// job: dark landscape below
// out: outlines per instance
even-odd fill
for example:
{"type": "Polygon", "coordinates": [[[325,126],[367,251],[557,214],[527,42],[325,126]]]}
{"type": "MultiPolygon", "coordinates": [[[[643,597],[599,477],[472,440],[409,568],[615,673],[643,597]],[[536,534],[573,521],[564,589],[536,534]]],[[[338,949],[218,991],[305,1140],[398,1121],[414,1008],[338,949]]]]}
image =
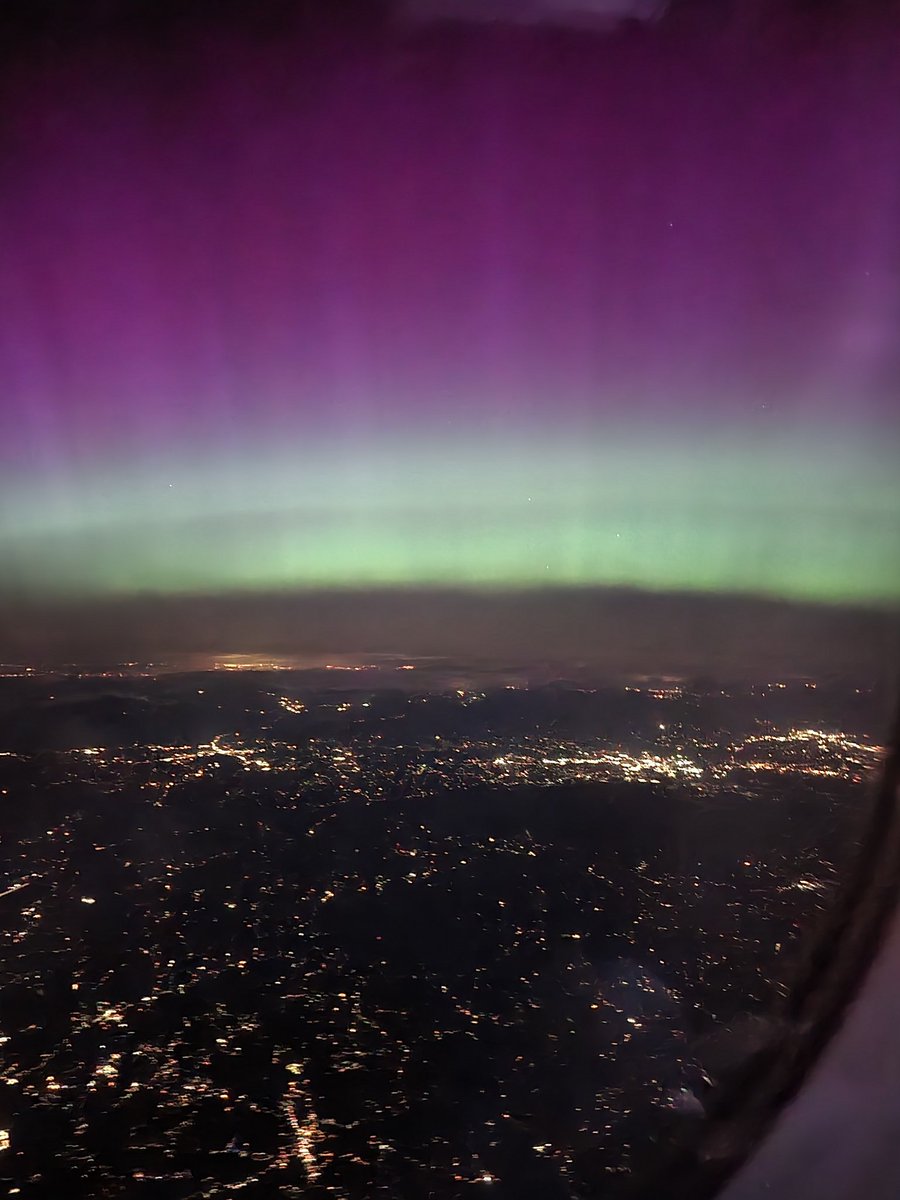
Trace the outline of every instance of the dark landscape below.
{"type": "Polygon", "coordinates": [[[20,1197],[465,1197],[616,1196],[660,1149],[690,1135],[711,1099],[762,1046],[805,944],[853,855],[878,761],[883,701],[865,686],[801,679],[734,685],[683,679],[456,686],[412,663],[341,664],[330,670],[118,670],[44,673],[9,667],[0,682],[0,950],[0,1179],[20,1197]]]}

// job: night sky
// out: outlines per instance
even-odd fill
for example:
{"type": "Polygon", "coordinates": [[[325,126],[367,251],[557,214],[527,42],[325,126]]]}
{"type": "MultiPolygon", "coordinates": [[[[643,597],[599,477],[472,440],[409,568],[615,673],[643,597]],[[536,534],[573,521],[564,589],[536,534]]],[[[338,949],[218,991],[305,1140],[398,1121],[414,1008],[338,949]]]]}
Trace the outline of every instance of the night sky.
{"type": "MultiPolygon", "coordinates": [[[[597,15],[630,11],[638,19],[591,33],[567,29],[563,4],[529,5],[533,23],[445,27],[432,19],[446,4],[410,2],[339,21],[332,6],[292,5],[293,20],[217,18],[106,25],[53,37],[37,28],[17,39],[5,68],[0,164],[0,652],[94,605],[174,612],[185,598],[241,602],[252,632],[254,595],[360,592],[362,608],[375,588],[427,607],[429,588],[500,589],[506,595],[608,588],[884,608],[900,602],[900,154],[900,19],[895,6],[729,5],[594,3],[597,15]]],[[[166,617],[159,627],[159,651],[175,636],[166,617]]]]}

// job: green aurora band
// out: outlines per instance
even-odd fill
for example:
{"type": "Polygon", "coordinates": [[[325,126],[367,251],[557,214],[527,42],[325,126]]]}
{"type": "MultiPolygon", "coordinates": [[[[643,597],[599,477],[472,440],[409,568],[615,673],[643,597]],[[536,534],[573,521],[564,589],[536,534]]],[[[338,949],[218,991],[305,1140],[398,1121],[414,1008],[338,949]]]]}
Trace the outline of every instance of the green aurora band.
{"type": "Polygon", "coordinates": [[[0,547],[4,594],[57,598],[398,586],[523,587],[608,586],[757,595],[819,602],[893,606],[900,598],[900,493],[895,438],[849,426],[824,433],[724,430],[701,432],[649,424],[640,428],[499,434],[378,433],[250,443],[239,450],[212,443],[203,451],[125,454],[45,472],[8,470],[0,486],[0,547]]]}

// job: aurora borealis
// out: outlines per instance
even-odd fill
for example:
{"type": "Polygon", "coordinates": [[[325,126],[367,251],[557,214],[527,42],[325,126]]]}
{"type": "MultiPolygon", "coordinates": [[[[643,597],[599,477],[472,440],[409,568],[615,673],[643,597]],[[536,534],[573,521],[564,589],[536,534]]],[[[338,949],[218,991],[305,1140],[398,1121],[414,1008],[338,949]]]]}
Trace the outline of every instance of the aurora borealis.
{"type": "Polygon", "coordinates": [[[6,553],[15,574],[51,593],[58,587],[75,593],[181,592],[302,586],[441,585],[620,585],[673,590],[730,590],[806,599],[883,601],[895,598],[896,559],[887,552],[895,535],[897,494],[892,457],[876,445],[834,449],[805,439],[760,446],[746,438],[695,441],[670,432],[667,446],[645,436],[610,437],[597,430],[593,436],[471,440],[465,437],[370,439],[242,453],[194,455],[187,461],[161,459],[69,477],[22,504],[29,518],[3,525],[6,553]]]}
{"type": "Polygon", "coordinates": [[[10,602],[391,587],[624,587],[889,606],[900,600],[900,475],[897,471],[900,297],[900,42],[897,25],[850,6],[819,26],[803,15],[736,39],[727,24],[686,26],[675,3],[654,26],[592,36],[540,29],[406,27],[390,18],[298,20],[277,31],[202,20],[153,41],[119,29],[14,62],[5,82],[0,219],[4,233],[0,307],[0,592],[10,602]]]}

